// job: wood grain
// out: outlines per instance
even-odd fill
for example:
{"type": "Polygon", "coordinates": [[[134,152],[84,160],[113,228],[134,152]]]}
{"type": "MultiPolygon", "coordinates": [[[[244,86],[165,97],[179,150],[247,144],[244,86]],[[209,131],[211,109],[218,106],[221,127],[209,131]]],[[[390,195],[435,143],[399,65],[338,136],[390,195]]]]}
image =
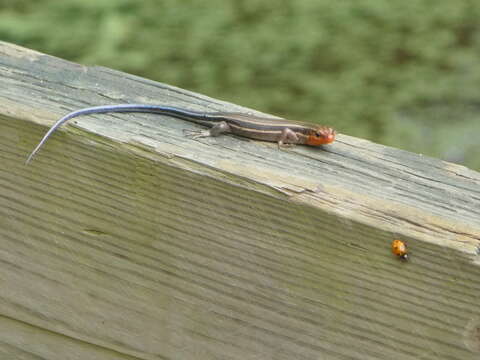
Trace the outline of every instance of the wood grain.
{"type": "Polygon", "coordinates": [[[6,43],[0,43],[0,323],[3,330],[0,334],[0,354],[21,354],[18,358],[76,359],[89,357],[96,358],[191,359],[478,359],[475,333],[480,293],[480,173],[455,165],[343,135],[333,144],[322,149],[301,147],[279,152],[276,145],[227,136],[196,141],[185,138],[181,131],[197,125],[162,116],[143,114],[114,114],[77,118],[54,135],[29,167],[23,162],[49,126],[64,113],[86,106],[126,102],[165,104],[205,111],[226,110],[255,112],[244,108],[173,87],[104,68],[81,66],[6,43]],[[412,261],[402,262],[390,253],[390,242],[396,237],[408,242],[412,261]],[[47,342],[67,350],[49,353],[41,345],[47,342]]]}

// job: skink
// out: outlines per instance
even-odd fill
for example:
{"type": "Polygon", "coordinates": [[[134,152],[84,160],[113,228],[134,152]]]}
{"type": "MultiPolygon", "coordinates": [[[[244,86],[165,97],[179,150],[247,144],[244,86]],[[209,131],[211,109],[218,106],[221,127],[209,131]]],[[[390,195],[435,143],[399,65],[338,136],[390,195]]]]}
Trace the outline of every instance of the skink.
{"type": "Polygon", "coordinates": [[[160,105],[130,104],[118,104],[92,107],[82,109],[69,113],[57,121],[47,132],[26,160],[29,163],[56,129],[69,120],[79,116],[91,114],[122,112],[130,112],[153,113],[175,117],[205,126],[211,129],[191,132],[191,138],[214,136],[229,133],[248,138],[278,143],[279,148],[293,144],[302,144],[316,146],[332,143],[335,139],[336,131],[329,127],[282,119],[260,117],[238,113],[222,112],[200,112],[160,105]]]}

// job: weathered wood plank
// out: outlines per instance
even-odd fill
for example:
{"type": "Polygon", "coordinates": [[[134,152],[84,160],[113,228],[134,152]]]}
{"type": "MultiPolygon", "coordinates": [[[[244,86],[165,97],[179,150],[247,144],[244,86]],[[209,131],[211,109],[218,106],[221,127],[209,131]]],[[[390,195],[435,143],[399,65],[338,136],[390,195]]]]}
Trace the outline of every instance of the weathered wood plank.
{"type": "Polygon", "coordinates": [[[51,359],[80,360],[91,359],[114,360],[134,360],[139,358],[127,356],[104,348],[93,346],[89,343],[86,343],[35,327],[15,320],[0,316],[0,329],[2,329],[0,343],[0,359],[31,360],[51,359]]]}
{"type": "MultiPolygon", "coordinates": [[[[58,334],[59,344],[64,337],[143,359],[474,359],[478,357],[474,333],[479,315],[480,174],[466,168],[345,136],[323,150],[299,147],[279,152],[274,145],[227,136],[197,141],[183,138],[182,129],[196,126],[180,120],[145,114],[104,115],[80,118],[54,135],[33,163],[27,167],[22,162],[50,124],[66,112],[85,106],[125,102],[161,103],[194,109],[251,111],[163,84],[102,68],[88,68],[0,42],[0,262],[0,315],[58,334]],[[411,252],[411,261],[403,264],[389,252],[392,238],[407,239],[411,252]]],[[[0,332],[0,349],[5,352],[9,344],[0,332]]]]}

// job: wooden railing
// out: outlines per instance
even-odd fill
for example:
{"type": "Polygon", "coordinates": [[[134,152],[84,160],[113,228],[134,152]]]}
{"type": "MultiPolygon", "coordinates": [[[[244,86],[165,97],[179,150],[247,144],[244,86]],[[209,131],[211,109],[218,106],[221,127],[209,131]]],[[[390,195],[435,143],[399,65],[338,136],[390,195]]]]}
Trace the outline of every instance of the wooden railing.
{"type": "Polygon", "coordinates": [[[33,162],[26,166],[24,160],[53,122],[69,111],[89,106],[129,102],[163,104],[198,110],[252,111],[167,85],[101,67],[86,67],[5,43],[0,45],[0,355],[14,359],[23,354],[53,359],[124,359],[478,359],[480,348],[480,174],[464,167],[340,134],[336,142],[321,149],[300,146],[281,151],[273,144],[226,136],[196,140],[185,138],[181,131],[198,127],[182,120],[148,114],[116,114],[88,116],[75,119],[55,133],[33,162]],[[410,261],[403,261],[391,253],[391,243],[395,238],[408,242],[410,261]]]}

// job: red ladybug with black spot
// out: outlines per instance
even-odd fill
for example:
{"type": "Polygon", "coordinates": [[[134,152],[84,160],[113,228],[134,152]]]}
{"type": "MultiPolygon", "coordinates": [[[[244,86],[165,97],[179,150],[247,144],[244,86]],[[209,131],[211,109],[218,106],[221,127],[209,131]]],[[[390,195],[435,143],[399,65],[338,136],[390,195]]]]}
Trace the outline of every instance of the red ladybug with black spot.
{"type": "Polygon", "coordinates": [[[392,246],[392,252],[402,260],[405,261],[409,260],[408,259],[408,251],[406,242],[397,239],[392,242],[391,248],[392,246]]]}

